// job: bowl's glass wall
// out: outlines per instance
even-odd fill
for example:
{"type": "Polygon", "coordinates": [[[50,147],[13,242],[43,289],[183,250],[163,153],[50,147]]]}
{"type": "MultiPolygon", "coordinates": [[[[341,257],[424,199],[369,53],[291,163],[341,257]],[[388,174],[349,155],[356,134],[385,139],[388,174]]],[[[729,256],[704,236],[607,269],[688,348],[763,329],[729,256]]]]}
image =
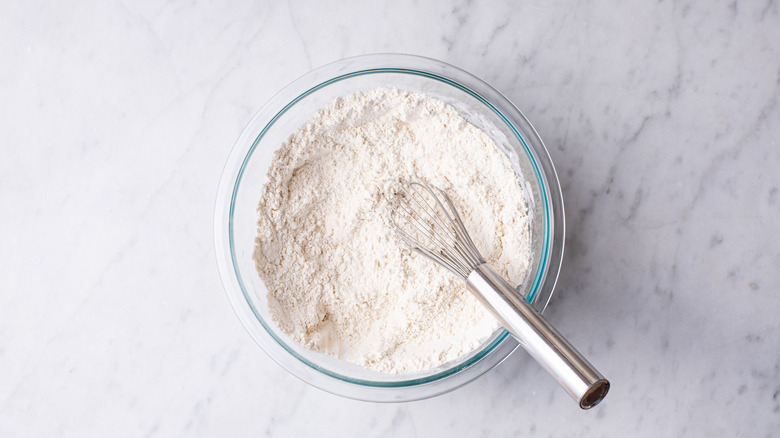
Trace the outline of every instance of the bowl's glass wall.
{"type": "MultiPolygon", "coordinates": [[[[363,57],[342,61],[309,74],[284,90],[256,115],[237,143],[223,175],[217,209],[217,251],[227,250],[220,259],[227,289],[239,317],[258,343],[276,360],[297,376],[324,389],[344,395],[371,400],[401,400],[424,397],[449,390],[474,378],[499,362],[515,348],[516,343],[500,329],[478,349],[466,356],[428,371],[414,374],[392,375],[374,372],[327,355],[304,349],[280,330],[271,319],[266,301],[267,289],[257,273],[252,257],[256,233],[257,205],[275,150],[300,126],[322,108],[338,97],[355,92],[390,87],[431,95],[454,106],[464,118],[487,133],[508,157],[514,169],[521,177],[532,212],[531,228],[533,260],[524,284],[518,287],[541,312],[549,299],[560,262],[556,236],[556,221],[562,234],[562,206],[554,202],[560,194],[554,173],[541,141],[522,115],[506,114],[507,110],[518,111],[511,106],[502,110],[495,97],[484,93],[497,93],[490,88],[476,89],[473,84],[467,84],[432,68],[420,68],[421,63],[431,62],[438,69],[453,68],[430,59],[403,56],[390,59],[363,57]],[[406,68],[401,61],[414,63],[416,68],[406,68]],[[552,185],[548,175],[553,172],[552,185]]],[[[456,75],[465,73],[454,68],[456,75]]]]}

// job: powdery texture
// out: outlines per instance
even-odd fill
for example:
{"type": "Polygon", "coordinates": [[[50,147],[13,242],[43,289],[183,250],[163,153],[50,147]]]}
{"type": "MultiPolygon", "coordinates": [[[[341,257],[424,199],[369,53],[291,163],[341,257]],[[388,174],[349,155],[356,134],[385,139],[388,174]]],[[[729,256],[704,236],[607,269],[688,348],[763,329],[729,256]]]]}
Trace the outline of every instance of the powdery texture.
{"type": "Polygon", "coordinates": [[[498,328],[498,324],[453,274],[406,247],[389,226],[385,197],[399,178],[418,177],[444,189],[453,198],[478,249],[497,271],[515,284],[522,283],[530,259],[527,208],[519,182],[506,157],[482,131],[465,121],[452,107],[425,95],[390,89],[380,89],[339,98],[294,132],[276,153],[259,205],[258,234],[254,256],[259,274],[267,286],[271,314],[281,329],[307,348],[337,356],[370,369],[394,374],[430,369],[475,350],[498,328]]]}

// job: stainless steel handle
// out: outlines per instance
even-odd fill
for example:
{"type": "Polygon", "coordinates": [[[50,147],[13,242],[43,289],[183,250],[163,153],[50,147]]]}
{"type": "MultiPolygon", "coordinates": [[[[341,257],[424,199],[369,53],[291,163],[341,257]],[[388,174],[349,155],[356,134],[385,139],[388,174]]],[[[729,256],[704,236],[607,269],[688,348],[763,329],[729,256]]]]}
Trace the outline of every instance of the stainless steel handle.
{"type": "Polygon", "coordinates": [[[472,271],[466,281],[468,286],[480,300],[518,341],[523,348],[554,377],[563,388],[577,401],[582,409],[588,409],[599,403],[607,394],[610,384],[548,321],[527,303],[513,287],[487,264],[482,264],[472,271]]]}

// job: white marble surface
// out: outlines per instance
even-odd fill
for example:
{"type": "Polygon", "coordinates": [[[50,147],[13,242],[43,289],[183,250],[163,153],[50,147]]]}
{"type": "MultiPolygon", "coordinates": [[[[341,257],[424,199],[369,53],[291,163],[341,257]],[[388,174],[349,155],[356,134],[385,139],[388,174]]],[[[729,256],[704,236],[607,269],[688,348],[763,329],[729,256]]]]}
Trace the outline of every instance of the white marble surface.
{"type": "Polygon", "coordinates": [[[780,429],[780,154],[780,10],[777,2],[510,2],[310,2],[47,2],[14,0],[0,3],[0,225],[0,436],[188,436],[557,436],[777,436],[780,429]],[[221,166],[245,122],[275,91],[308,70],[343,57],[374,52],[406,52],[438,58],[471,71],[507,94],[530,118],[546,142],[559,171],[567,207],[568,237],[562,277],[547,316],[612,379],[613,391],[601,406],[583,413],[529,360],[519,353],[476,382],[447,395],[413,404],[379,405],[343,399],[308,386],[286,373],[257,348],[235,318],[218,279],[212,241],[212,207],[221,166]]]}

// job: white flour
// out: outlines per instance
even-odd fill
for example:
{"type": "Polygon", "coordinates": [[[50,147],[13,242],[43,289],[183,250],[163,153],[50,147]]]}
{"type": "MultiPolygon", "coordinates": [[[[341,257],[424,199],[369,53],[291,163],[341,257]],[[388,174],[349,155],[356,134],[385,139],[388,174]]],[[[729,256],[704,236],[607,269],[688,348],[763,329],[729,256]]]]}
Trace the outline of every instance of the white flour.
{"type": "Polygon", "coordinates": [[[339,98],[296,131],[276,153],[260,202],[255,258],[258,271],[269,289],[268,300],[273,318],[279,326],[301,344],[380,372],[401,373],[430,369],[472,351],[494,332],[499,325],[454,275],[406,247],[388,225],[384,198],[397,178],[419,177],[446,190],[458,207],[476,245],[491,265],[516,285],[522,282],[530,259],[527,208],[522,191],[506,157],[483,132],[468,123],[451,107],[429,96],[390,89],[380,89],[339,98]]]}

